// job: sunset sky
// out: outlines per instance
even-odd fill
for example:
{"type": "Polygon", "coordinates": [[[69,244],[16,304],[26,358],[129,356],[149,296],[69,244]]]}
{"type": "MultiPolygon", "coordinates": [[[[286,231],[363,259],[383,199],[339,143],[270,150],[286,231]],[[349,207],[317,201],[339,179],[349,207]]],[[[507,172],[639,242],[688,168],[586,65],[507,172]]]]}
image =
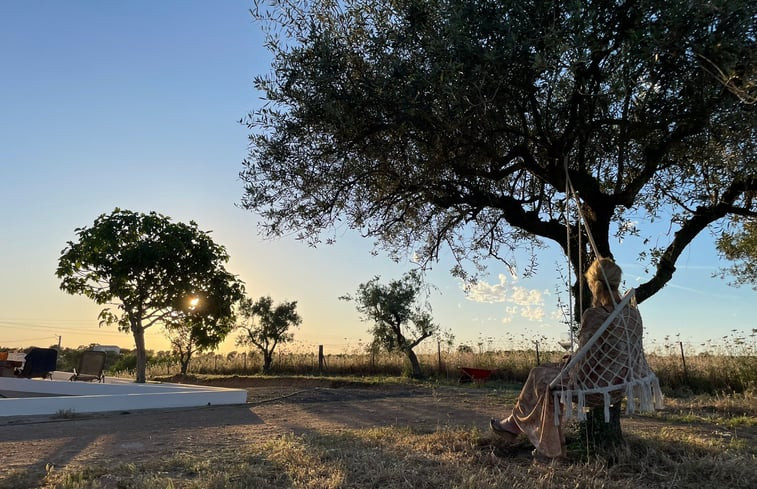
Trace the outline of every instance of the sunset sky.
{"type": "MultiPolygon", "coordinates": [[[[90,226],[96,217],[117,207],[142,212],[157,211],[177,221],[194,220],[231,254],[227,269],[244,280],[249,297],[271,296],[275,302],[296,300],[304,323],[295,332],[295,348],[311,350],[323,343],[328,353],[350,351],[368,339],[368,324],[361,323],[352,303],[337,300],[378,274],[387,282],[412,268],[412,263],[393,263],[385,255],[371,256],[372,243],[345,229],[336,244],[315,249],[289,238],[267,242],[256,233],[257,216],[238,207],[243,191],[238,175],[247,152],[247,129],[236,122],[262,103],[251,82],[255,75],[267,73],[270,61],[260,27],[251,21],[249,1],[134,1],[126,2],[9,0],[0,2],[0,226],[0,347],[50,346],[60,340],[64,348],[96,343],[133,348],[132,336],[98,326],[98,306],[88,299],[61,292],[55,273],[58,257],[77,227],[90,226]]],[[[456,342],[498,349],[540,338],[547,348],[557,348],[556,340],[565,328],[557,308],[558,293],[566,300],[566,287],[555,270],[566,265],[555,248],[546,248],[535,276],[518,279],[492,261],[488,276],[466,295],[460,282],[449,274],[450,263],[444,257],[426,277],[437,289],[430,297],[435,321],[455,334],[456,342]]],[[[752,288],[733,288],[712,275],[725,264],[718,261],[711,236],[703,234],[680,257],[677,274],[665,289],[641,305],[650,350],[663,344],[665,337],[694,349],[708,340],[718,341],[735,331],[749,334],[757,325],[757,302],[752,288]]],[[[638,261],[639,239],[613,244],[628,287],[650,278],[638,261]]],[[[160,350],[169,348],[159,329],[153,328],[147,338],[147,349],[160,350]]],[[[669,225],[658,223],[650,233],[662,243],[670,237],[669,225]]],[[[234,335],[223,344],[223,351],[235,350],[234,335]]]]}

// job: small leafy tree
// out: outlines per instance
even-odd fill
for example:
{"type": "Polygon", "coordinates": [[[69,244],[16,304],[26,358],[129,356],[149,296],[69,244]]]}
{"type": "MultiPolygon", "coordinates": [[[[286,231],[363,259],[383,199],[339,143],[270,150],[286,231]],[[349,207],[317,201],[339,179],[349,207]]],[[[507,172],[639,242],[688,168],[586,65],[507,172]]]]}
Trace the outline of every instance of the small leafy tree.
{"type": "Polygon", "coordinates": [[[171,344],[173,354],[179,360],[181,376],[187,374],[189,365],[192,358],[195,353],[201,353],[216,348],[219,344],[233,328],[235,324],[230,317],[209,331],[203,331],[203,325],[191,320],[180,321],[171,325],[166,327],[166,334],[171,344]],[[210,337],[206,334],[210,332],[210,337]]]}
{"type": "Polygon", "coordinates": [[[200,297],[195,297],[190,300],[190,306],[185,310],[172,314],[171,320],[166,323],[166,334],[171,344],[173,353],[179,360],[182,375],[186,375],[192,356],[196,353],[204,352],[216,348],[235,327],[235,315],[229,315],[218,321],[213,320],[214,316],[206,314],[205,309],[210,305],[200,297]]]}
{"type": "Polygon", "coordinates": [[[757,219],[746,220],[745,218],[741,229],[735,232],[724,232],[718,241],[717,247],[719,251],[726,259],[734,261],[734,264],[730,267],[721,271],[723,276],[728,275],[734,277],[734,281],[729,285],[739,286],[748,284],[752,285],[753,289],[757,290],[757,219]]]}
{"type": "Polygon", "coordinates": [[[278,345],[292,341],[294,335],[289,332],[290,327],[301,325],[302,319],[296,311],[297,301],[283,302],[274,307],[273,301],[270,296],[264,296],[256,301],[246,298],[240,301],[238,313],[243,322],[237,326],[242,332],[237,341],[238,346],[254,346],[263,354],[263,373],[270,373],[274,351],[278,345]]]}
{"type": "Polygon", "coordinates": [[[174,223],[167,217],[154,212],[144,214],[116,208],[112,213],[99,216],[91,227],[77,228],[78,242],[69,241],[61,254],[56,274],[61,280],[61,289],[71,294],[82,294],[102,305],[108,305],[99,314],[100,326],[115,324],[123,331],[133,333],[136,349],[136,382],[145,382],[146,353],[144,333],[146,329],[156,324],[174,325],[177,317],[191,321],[198,343],[203,346],[217,344],[229,331],[227,320],[233,316],[233,304],[243,297],[243,284],[223,268],[229,258],[224,248],[213,242],[208,233],[199,230],[196,223],[174,223]],[[194,311],[190,310],[192,300],[198,300],[204,305],[194,311]]]}
{"type": "Polygon", "coordinates": [[[194,335],[190,324],[183,322],[179,322],[171,327],[166,327],[166,333],[171,345],[173,355],[179,360],[180,366],[180,371],[181,375],[186,375],[188,371],[188,367],[193,354],[199,351],[197,347],[196,339],[194,335]]]}
{"type": "Polygon", "coordinates": [[[341,299],[355,302],[357,311],[362,314],[364,321],[373,321],[373,326],[370,331],[373,336],[373,343],[389,351],[398,351],[406,355],[410,363],[413,378],[423,378],[420,363],[413,349],[423,341],[439,332],[439,326],[433,322],[428,304],[419,304],[419,295],[423,285],[419,271],[410,271],[398,280],[394,280],[385,285],[380,283],[380,277],[376,277],[366,283],[360,284],[355,296],[345,295],[341,299]]]}

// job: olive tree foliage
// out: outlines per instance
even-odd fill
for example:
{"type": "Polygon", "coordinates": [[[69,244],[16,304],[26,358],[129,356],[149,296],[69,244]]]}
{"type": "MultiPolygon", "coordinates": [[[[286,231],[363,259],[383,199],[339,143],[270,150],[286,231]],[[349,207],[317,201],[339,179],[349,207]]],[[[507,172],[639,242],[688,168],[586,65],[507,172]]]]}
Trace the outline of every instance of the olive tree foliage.
{"type": "Polygon", "coordinates": [[[412,378],[423,378],[420,363],[413,349],[424,340],[440,333],[439,325],[433,322],[429,305],[422,301],[423,282],[419,271],[414,270],[405,274],[401,279],[393,280],[386,284],[382,284],[378,276],[360,285],[354,296],[350,295],[341,296],[341,299],[355,302],[356,309],[365,321],[374,323],[370,331],[373,337],[373,345],[391,352],[400,352],[406,355],[410,363],[412,378]]]}
{"type": "Polygon", "coordinates": [[[473,279],[488,258],[515,265],[516,251],[553,243],[565,251],[575,271],[592,259],[585,230],[565,214],[566,182],[572,182],[600,255],[613,256],[611,241],[638,234],[640,258],[653,273],[636,291],[639,302],[651,297],[671,279],[682,251],[703,230],[719,233],[732,217],[757,215],[756,116],[753,100],[755,76],[755,3],[750,0],[655,0],[590,2],[531,0],[327,0],[273,2],[252,12],[267,31],[273,67],[254,81],[266,102],[243,120],[250,130],[250,150],[240,177],[247,183],[242,204],[262,216],[262,233],[271,237],[293,234],[313,244],[332,240],[344,225],[359,231],[393,256],[414,254],[424,266],[438,259],[441,249],[449,249],[457,263],[452,272],[473,279]],[[668,232],[659,233],[660,220],[668,232]]]}
{"type": "Polygon", "coordinates": [[[238,306],[238,315],[243,322],[236,326],[241,332],[237,340],[237,346],[254,346],[263,354],[263,372],[268,373],[271,369],[274,353],[277,346],[293,340],[293,335],[290,331],[291,327],[299,326],[303,320],[296,311],[297,301],[283,302],[275,306],[270,296],[264,296],[255,301],[248,298],[241,300],[238,306]]]}
{"type": "Polygon", "coordinates": [[[224,247],[214,243],[209,234],[198,229],[197,224],[172,222],[170,218],[154,212],[146,214],[116,208],[112,213],[100,215],[91,226],[76,229],[77,241],[69,241],[60,256],[56,274],[61,280],[60,288],[71,294],[81,294],[106,307],[99,314],[100,326],[116,324],[121,331],[133,333],[136,350],[136,382],[145,382],[146,353],[144,333],[146,329],[158,323],[170,330],[180,324],[188,328],[198,348],[212,348],[222,341],[231,329],[229,323],[234,314],[233,305],[244,296],[243,284],[223,267],[229,258],[224,247]]]}
{"type": "Polygon", "coordinates": [[[727,259],[735,262],[729,269],[720,271],[723,276],[728,275],[734,278],[730,285],[738,286],[750,284],[754,290],[757,290],[757,219],[752,219],[744,222],[740,230],[732,232],[727,231],[723,233],[717,244],[719,252],[727,259]]]}

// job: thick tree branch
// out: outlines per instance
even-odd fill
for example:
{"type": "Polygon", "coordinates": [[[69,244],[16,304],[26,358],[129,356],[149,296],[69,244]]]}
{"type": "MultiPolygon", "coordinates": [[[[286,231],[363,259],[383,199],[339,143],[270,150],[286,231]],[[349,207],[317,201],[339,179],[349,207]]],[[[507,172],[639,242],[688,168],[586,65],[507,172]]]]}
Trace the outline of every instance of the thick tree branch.
{"type": "Polygon", "coordinates": [[[723,194],[723,201],[711,207],[699,207],[691,217],[683,222],[680,229],[674,234],[674,239],[659,258],[655,275],[648,281],[637,288],[636,296],[638,302],[642,302],[656,293],[670,281],[676,269],[675,264],[683,251],[699,233],[712,223],[735,211],[732,203],[744,192],[757,192],[757,177],[749,177],[744,180],[735,181],[723,194]]]}

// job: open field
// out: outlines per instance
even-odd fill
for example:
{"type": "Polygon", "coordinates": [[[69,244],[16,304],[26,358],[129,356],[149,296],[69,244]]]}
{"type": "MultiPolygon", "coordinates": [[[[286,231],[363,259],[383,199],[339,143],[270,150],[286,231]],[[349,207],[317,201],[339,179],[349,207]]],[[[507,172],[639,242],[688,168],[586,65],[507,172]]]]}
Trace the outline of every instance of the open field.
{"type": "MultiPolygon", "coordinates": [[[[646,356],[651,367],[660,379],[663,389],[676,395],[729,392],[743,393],[757,388],[757,337],[754,332],[745,343],[739,337],[713,347],[706,353],[684,353],[677,342],[668,344],[663,350],[650,353],[646,356]]],[[[426,375],[441,381],[454,382],[460,377],[460,367],[474,367],[495,370],[492,378],[504,382],[524,382],[531,368],[540,363],[560,361],[565,351],[538,351],[532,350],[493,351],[462,353],[458,352],[420,353],[418,357],[426,375]]],[[[375,376],[394,377],[409,373],[405,355],[383,353],[374,355],[359,352],[326,355],[321,370],[316,353],[281,352],[276,354],[273,365],[273,372],[280,375],[314,375],[375,376]]],[[[262,358],[253,351],[220,355],[212,353],[197,355],[190,364],[190,373],[209,375],[246,375],[261,372],[262,358]]],[[[157,354],[149,363],[148,376],[160,377],[179,373],[179,368],[170,355],[157,354]]],[[[126,377],[134,374],[127,371],[119,374],[126,377]]]]}
{"type": "Polygon", "coordinates": [[[411,383],[396,380],[365,383],[339,379],[292,377],[234,377],[200,378],[192,381],[221,386],[246,387],[249,403],[241,406],[215,406],[199,409],[122,412],[88,416],[59,415],[8,419],[0,427],[0,488],[331,488],[499,488],[606,487],[611,488],[714,487],[749,488],[757,485],[757,403],[753,392],[726,396],[693,396],[682,399],[668,399],[666,410],[652,416],[623,418],[623,427],[629,446],[611,461],[604,458],[586,458],[579,448],[571,449],[568,460],[552,462],[532,457],[529,444],[523,439],[509,446],[486,432],[488,417],[503,414],[512,404],[520,386],[496,381],[481,387],[411,383]]]}

